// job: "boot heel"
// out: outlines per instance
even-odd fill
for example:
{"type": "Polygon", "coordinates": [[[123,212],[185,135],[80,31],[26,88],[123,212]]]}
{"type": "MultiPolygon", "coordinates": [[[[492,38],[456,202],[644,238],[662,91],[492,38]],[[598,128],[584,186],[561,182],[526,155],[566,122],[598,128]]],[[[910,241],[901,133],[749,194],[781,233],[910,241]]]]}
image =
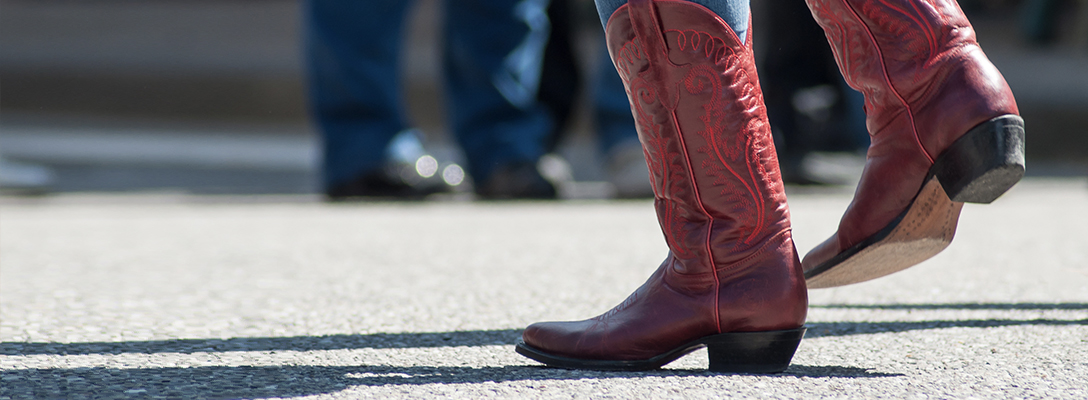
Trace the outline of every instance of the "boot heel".
{"type": "Polygon", "coordinates": [[[1005,115],[988,121],[977,126],[953,143],[936,161],[931,169],[931,174],[935,175],[952,201],[988,204],[995,200],[1019,181],[1024,174],[1025,166],[1024,148],[1025,142],[1025,133],[1023,120],[1017,115],[1005,115]]]}
{"type": "Polygon", "coordinates": [[[709,370],[715,372],[760,373],[776,373],[784,371],[788,366],[807,328],[802,327],[796,329],[775,331],[727,333],[706,337],[703,341],[708,350],[709,360],[709,370]]]}

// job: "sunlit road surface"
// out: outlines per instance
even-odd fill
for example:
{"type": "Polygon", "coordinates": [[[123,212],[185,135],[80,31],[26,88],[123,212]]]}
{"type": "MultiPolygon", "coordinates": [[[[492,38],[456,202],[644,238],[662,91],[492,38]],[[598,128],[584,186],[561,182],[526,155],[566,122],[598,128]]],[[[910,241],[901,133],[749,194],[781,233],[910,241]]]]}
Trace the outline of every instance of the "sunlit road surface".
{"type": "MultiPolygon", "coordinates": [[[[657,266],[667,252],[649,201],[518,202],[506,203],[447,201],[413,203],[324,204],[311,197],[239,197],[168,195],[65,195],[37,198],[0,197],[0,398],[427,398],[439,396],[473,398],[720,398],[728,396],[792,398],[953,398],[1088,398],[1088,183],[1083,179],[1027,180],[990,206],[966,205],[955,241],[944,253],[914,268],[873,282],[810,292],[809,334],[785,374],[745,375],[707,373],[705,354],[698,352],[654,372],[620,373],[548,369],[512,351],[521,328],[534,321],[588,318],[617,304],[657,266]]],[[[804,252],[832,233],[851,196],[848,191],[790,193],[797,247],[804,252]]]]}

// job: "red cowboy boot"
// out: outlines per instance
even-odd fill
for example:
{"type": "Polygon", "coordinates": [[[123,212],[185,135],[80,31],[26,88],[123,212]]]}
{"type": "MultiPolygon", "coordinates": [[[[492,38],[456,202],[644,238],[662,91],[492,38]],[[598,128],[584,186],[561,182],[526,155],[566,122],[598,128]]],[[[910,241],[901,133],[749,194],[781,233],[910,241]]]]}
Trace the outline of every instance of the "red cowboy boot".
{"type": "Polygon", "coordinates": [[[654,369],[699,348],[708,347],[711,371],[774,372],[785,370],[803,335],[807,304],[807,293],[792,238],[787,206],[750,45],[744,46],[724,20],[698,4],[675,0],[633,0],[615,11],[606,27],[608,50],[625,84],[648,165],[655,194],[655,209],[671,252],[649,280],[617,307],[595,318],[573,322],[547,322],[530,325],[517,345],[518,353],[555,367],[612,370],[654,369]]]}
{"type": "Polygon", "coordinates": [[[808,253],[802,263],[809,288],[831,287],[866,281],[910,267],[940,252],[952,241],[963,202],[990,203],[1018,182],[1024,171],[1024,127],[1009,86],[978,45],[972,27],[954,0],[805,0],[825,32],[847,83],[864,94],[868,128],[871,136],[866,165],[853,200],[841,220],[837,233],[808,253]]]}

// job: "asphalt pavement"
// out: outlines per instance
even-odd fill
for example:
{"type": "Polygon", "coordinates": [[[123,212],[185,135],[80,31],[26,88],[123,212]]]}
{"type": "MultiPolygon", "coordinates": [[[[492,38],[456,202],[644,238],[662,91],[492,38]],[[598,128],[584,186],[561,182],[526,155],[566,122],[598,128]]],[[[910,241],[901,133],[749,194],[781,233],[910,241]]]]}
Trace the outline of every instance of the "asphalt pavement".
{"type": "MultiPolygon", "coordinates": [[[[513,352],[521,328],[534,321],[588,318],[617,304],[657,266],[666,250],[649,201],[473,202],[325,204],[310,196],[222,196],[171,194],[70,194],[40,197],[0,197],[0,399],[145,398],[717,398],[1088,398],[1088,182],[1083,178],[1057,179],[1031,178],[990,206],[967,205],[954,243],[944,253],[912,269],[869,283],[812,291],[808,333],[787,372],[771,375],[707,373],[705,352],[697,352],[656,371],[625,373],[548,369],[513,352]]],[[[806,251],[832,232],[851,195],[850,191],[789,189],[797,246],[806,251]]]]}

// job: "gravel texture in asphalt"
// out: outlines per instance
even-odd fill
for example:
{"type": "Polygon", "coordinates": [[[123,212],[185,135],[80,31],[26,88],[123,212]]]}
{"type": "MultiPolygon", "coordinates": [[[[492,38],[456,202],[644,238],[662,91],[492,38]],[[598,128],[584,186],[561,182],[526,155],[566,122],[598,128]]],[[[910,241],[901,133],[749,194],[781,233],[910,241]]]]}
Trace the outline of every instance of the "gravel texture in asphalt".
{"type": "MultiPolygon", "coordinates": [[[[1088,398],[1088,182],[1077,180],[1027,180],[990,206],[966,205],[955,242],[942,254],[912,269],[878,280],[846,287],[810,291],[809,331],[788,370],[775,376],[707,373],[705,352],[697,352],[656,371],[625,373],[548,369],[513,352],[513,344],[523,327],[538,320],[587,319],[622,301],[658,264],[667,251],[649,201],[538,202],[455,202],[324,204],[310,198],[143,195],[74,195],[0,199],[0,398],[24,399],[139,398],[419,398],[426,397],[589,398],[856,397],[919,398],[1088,398]]],[[[851,196],[850,192],[790,192],[796,240],[802,253],[832,233],[851,196]]]]}

